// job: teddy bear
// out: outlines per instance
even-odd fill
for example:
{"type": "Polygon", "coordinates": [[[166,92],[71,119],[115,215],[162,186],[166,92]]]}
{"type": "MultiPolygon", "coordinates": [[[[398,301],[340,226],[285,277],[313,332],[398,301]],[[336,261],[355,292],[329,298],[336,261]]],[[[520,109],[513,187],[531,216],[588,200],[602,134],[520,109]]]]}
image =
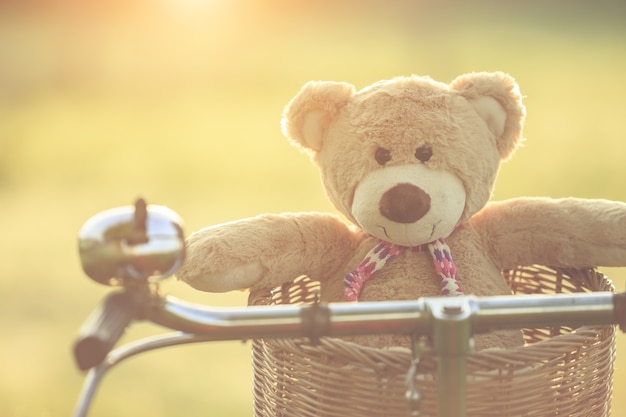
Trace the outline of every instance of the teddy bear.
{"type": "MultiPolygon", "coordinates": [[[[532,264],[579,268],[626,265],[626,204],[614,201],[573,198],[560,199],[524,197],[491,203],[492,190],[501,162],[509,158],[520,144],[526,111],[516,80],[502,72],[481,72],[459,75],[449,85],[423,76],[412,75],[379,81],[358,91],[346,82],[308,81],[285,108],[281,128],[290,142],[309,155],[320,171],[325,193],[341,215],[310,212],[263,215],[197,230],[186,241],[187,259],[177,277],[202,291],[221,292],[239,289],[274,288],[303,274],[320,282],[320,299],[324,302],[349,302],[417,299],[426,296],[488,296],[512,294],[500,271],[532,264]]],[[[513,347],[524,343],[519,330],[501,330],[477,336],[476,349],[513,347]]],[[[409,345],[408,337],[400,335],[359,336],[359,343],[379,348],[409,345]]]]}

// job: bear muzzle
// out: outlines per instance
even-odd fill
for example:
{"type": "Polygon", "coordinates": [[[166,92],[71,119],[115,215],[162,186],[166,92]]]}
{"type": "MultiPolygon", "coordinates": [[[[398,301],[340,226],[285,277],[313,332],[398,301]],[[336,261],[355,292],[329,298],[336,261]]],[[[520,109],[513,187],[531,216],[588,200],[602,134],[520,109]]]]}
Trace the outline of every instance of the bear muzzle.
{"type": "Polygon", "coordinates": [[[431,198],[426,192],[419,187],[415,185],[407,183],[403,183],[395,186],[385,192],[380,199],[379,206],[380,214],[386,218],[397,223],[408,224],[416,222],[425,216],[431,208],[431,198]]]}
{"type": "Polygon", "coordinates": [[[369,234],[382,240],[406,247],[418,246],[449,235],[458,224],[464,211],[466,195],[462,181],[450,171],[431,169],[423,164],[406,164],[404,165],[388,166],[368,173],[356,187],[351,207],[351,213],[356,223],[369,234]]]}

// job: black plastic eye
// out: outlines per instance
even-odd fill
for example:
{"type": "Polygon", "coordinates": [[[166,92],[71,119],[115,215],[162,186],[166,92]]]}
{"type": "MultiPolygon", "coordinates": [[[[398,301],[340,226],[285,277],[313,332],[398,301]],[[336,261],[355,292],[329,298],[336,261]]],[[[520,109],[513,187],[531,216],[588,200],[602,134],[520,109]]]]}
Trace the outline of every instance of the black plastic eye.
{"type": "Polygon", "coordinates": [[[432,151],[431,147],[427,146],[422,146],[418,148],[417,148],[415,153],[415,157],[420,161],[422,162],[426,162],[431,159],[432,155],[432,151]]]}
{"type": "Polygon", "coordinates": [[[391,160],[391,152],[387,149],[381,147],[376,150],[375,154],[375,158],[377,162],[381,165],[384,165],[391,160]]]}

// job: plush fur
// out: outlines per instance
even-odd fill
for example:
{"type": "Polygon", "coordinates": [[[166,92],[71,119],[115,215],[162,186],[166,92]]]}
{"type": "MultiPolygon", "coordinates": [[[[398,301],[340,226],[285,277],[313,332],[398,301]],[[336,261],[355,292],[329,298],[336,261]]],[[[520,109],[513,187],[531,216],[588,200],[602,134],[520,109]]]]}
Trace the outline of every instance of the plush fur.
{"type": "MultiPolygon", "coordinates": [[[[308,82],[286,107],[282,123],[283,131],[291,142],[310,155],[319,168],[327,196],[348,222],[328,213],[269,214],[203,229],[189,236],[187,243],[187,261],[177,276],[199,290],[224,291],[247,288],[272,288],[303,274],[321,282],[321,301],[342,302],[345,278],[381,239],[403,246],[416,247],[443,237],[450,247],[458,270],[458,279],[465,294],[488,295],[511,294],[500,273],[501,269],[533,264],[582,267],[626,265],[626,204],[604,200],[524,198],[488,203],[501,161],[509,158],[520,143],[525,111],[517,84],[509,75],[498,72],[464,74],[447,85],[425,77],[409,76],[376,83],[357,92],[351,84],[334,82],[308,82]]],[[[366,282],[360,297],[362,301],[399,300],[441,295],[438,282],[429,252],[408,250],[388,264],[371,280],[366,282]]],[[[523,343],[519,331],[500,331],[478,337],[477,348],[509,347],[523,343]]],[[[407,339],[400,336],[372,336],[358,339],[360,343],[378,347],[407,345],[407,339]]]]}

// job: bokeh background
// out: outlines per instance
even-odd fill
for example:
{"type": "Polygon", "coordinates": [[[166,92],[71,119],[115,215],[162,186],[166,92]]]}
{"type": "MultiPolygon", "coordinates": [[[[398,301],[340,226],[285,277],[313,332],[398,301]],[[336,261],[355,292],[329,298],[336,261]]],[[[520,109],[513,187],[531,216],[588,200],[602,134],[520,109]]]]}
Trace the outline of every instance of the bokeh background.
{"type": "MultiPolygon", "coordinates": [[[[76,330],[108,289],[89,281],[79,269],[75,235],[84,221],[100,210],[131,203],[140,194],[153,203],[168,205],[184,218],[187,234],[204,226],[269,212],[316,210],[334,211],[323,195],[316,169],[283,138],[278,124],[283,107],[304,83],[312,79],[347,81],[360,88],[380,79],[415,73],[448,82],[463,72],[503,70],[512,74],[520,84],[528,110],[525,146],[502,168],[493,199],[527,195],[572,196],[626,200],[626,138],[624,131],[626,84],[626,7],[622,1],[532,0],[527,1],[339,0],[298,1],[280,0],[3,0],[0,4],[0,396],[0,417],[70,416],[84,376],[75,367],[69,351],[76,330]]],[[[150,353],[126,363],[106,377],[91,416],[245,416],[251,414],[251,372],[248,343],[222,342],[150,353]]],[[[172,279],[164,285],[164,291],[193,301],[215,305],[244,305],[247,294],[201,294],[172,279]]],[[[626,338],[620,337],[615,384],[614,416],[626,415],[626,338]]],[[[129,329],[125,341],[162,331],[158,327],[140,323],[129,329]]],[[[625,289],[626,272],[619,268],[607,270],[619,289],[625,289]]]]}

